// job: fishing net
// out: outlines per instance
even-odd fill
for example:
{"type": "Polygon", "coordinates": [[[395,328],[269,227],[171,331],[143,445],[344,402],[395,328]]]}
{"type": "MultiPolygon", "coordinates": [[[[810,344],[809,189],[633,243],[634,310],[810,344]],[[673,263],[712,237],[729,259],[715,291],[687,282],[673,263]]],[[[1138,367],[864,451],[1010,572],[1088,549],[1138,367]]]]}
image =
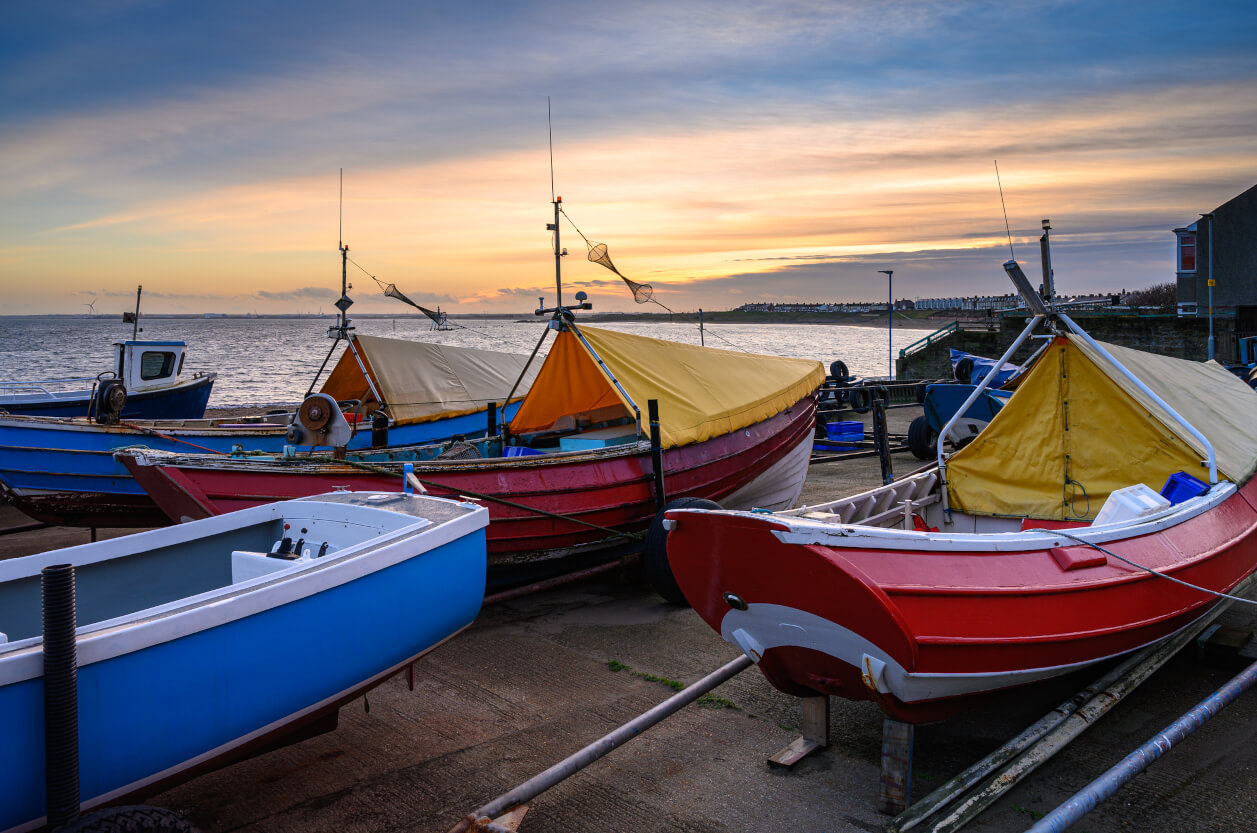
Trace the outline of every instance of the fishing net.
{"type": "Polygon", "coordinates": [[[383,294],[389,297],[395,298],[418,309],[438,325],[442,325],[446,324],[447,318],[447,314],[443,312],[429,310],[415,302],[396,288],[395,284],[390,283],[383,287],[383,294]]]}
{"type": "Polygon", "coordinates": [[[606,244],[602,243],[591,244],[587,256],[588,260],[603,266],[619,276],[631,290],[635,301],[639,304],[644,304],[651,300],[653,295],[653,287],[649,284],[636,282],[622,275],[615,266],[609,256],[606,244]]]}

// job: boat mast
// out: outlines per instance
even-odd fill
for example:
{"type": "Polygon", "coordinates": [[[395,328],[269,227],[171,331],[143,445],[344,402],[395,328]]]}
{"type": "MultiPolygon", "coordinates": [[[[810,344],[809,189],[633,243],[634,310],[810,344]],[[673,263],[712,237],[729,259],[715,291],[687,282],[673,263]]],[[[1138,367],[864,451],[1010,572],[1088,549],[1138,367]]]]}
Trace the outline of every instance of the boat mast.
{"type": "Polygon", "coordinates": [[[142,284],[137,287],[137,297],[136,306],[133,324],[133,335],[132,340],[137,340],[139,329],[138,325],[140,314],[140,303],[142,291],[142,284]]]}

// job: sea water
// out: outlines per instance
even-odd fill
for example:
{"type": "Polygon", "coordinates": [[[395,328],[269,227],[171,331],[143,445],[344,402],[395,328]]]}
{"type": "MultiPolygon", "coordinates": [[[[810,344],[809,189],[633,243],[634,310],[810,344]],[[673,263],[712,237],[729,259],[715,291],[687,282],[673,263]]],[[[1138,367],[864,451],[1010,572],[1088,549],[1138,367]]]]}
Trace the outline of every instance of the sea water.
{"type": "MultiPolygon", "coordinates": [[[[139,339],[183,341],[188,344],[183,375],[205,370],[219,373],[208,405],[213,408],[291,404],[302,399],[333,345],[327,330],[336,323],[334,318],[176,318],[144,317],[139,339]]],[[[62,377],[91,376],[112,368],[113,341],[132,338],[132,326],[114,318],[0,317],[5,336],[0,342],[0,381],[32,381],[62,377]]],[[[885,328],[846,325],[756,324],[708,324],[702,336],[707,347],[819,360],[827,368],[838,359],[856,376],[886,376],[888,365],[888,340],[885,328]]],[[[519,317],[455,320],[452,329],[434,332],[426,316],[392,318],[360,318],[351,320],[356,333],[515,353],[530,354],[545,330],[545,320],[519,317]]],[[[647,322],[590,322],[594,326],[691,344],[700,344],[700,331],[694,322],[656,320],[647,322]]],[[[896,328],[893,335],[894,353],[927,334],[920,329],[896,328]]],[[[343,340],[334,350],[319,380],[324,379],[343,349],[343,340]]],[[[538,355],[544,354],[552,341],[547,337],[538,355]]]]}

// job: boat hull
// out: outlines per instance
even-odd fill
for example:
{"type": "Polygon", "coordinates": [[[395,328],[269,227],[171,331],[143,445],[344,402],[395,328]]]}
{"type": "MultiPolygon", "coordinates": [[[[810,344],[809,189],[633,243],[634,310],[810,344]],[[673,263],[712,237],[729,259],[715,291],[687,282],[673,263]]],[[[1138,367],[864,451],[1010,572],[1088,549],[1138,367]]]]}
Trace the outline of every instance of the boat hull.
{"type": "MultiPolygon", "coordinates": [[[[247,450],[279,454],[286,443],[286,425],[249,423],[163,424],[98,425],[82,421],[0,416],[0,493],[26,515],[49,524],[94,527],[147,527],[166,522],[165,516],[112,453],[127,446],[141,446],[157,450],[229,453],[237,444],[247,450]]],[[[461,416],[391,427],[388,441],[395,446],[440,441],[459,434],[467,436],[483,435],[487,429],[484,411],[461,416]]],[[[359,430],[349,446],[350,450],[371,448],[371,431],[359,430]]]]}
{"type": "MultiPolygon", "coordinates": [[[[1064,538],[1053,542],[1038,534],[1039,545],[1023,548],[1008,540],[985,547],[972,543],[978,537],[901,533],[913,548],[894,548],[892,531],[878,538],[833,530],[820,532],[787,519],[764,516],[679,511],[668,514],[676,523],[668,538],[669,560],[682,590],[707,623],[750,655],[773,686],[794,695],[827,694],[874,701],[894,719],[916,723],[937,720],[966,709],[995,692],[1059,676],[1160,641],[1212,610],[1219,598],[1159,578],[1064,538]],[[724,595],[734,594],[746,608],[734,608],[724,595]]],[[[1219,592],[1229,591],[1257,568],[1257,482],[1251,482],[1206,507],[1150,529],[1133,526],[1131,535],[1096,542],[1115,553],[1184,581],[1219,592]]]]}
{"type": "MultiPolygon", "coordinates": [[[[444,464],[415,464],[416,473],[434,496],[482,496],[491,519],[488,535],[489,563],[495,581],[527,575],[542,563],[638,543],[619,533],[640,533],[648,527],[656,512],[650,452],[637,445],[609,453],[536,456],[444,464]]],[[[814,432],[815,400],[810,395],[769,419],[730,434],[663,452],[665,489],[669,498],[701,497],[742,507],[787,508],[799,498],[814,432]]],[[[194,459],[184,454],[177,463],[140,465],[134,457],[123,457],[136,479],[173,520],[191,520],[277,500],[325,492],[338,486],[356,490],[401,490],[401,464],[381,464],[375,472],[343,465],[194,459]]]]}
{"type": "MultiPolygon", "coordinates": [[[[484,524],[460,520],[457,531],[441,533],[442,542],[422,544],[422,537],[384,543],[346,563],[290,581],[287,591],[262,587],[215,605],[214,622],[189,621],[198,611],[179,611],[148,627],[161,630],[155,637],[119,625],[94,634],[79,629],[79,780],[84,809],[131,795],[143,794],[241,754],[263,742],[310,723],[399,670],[474,621],[484,593],[484,524]]],[[[23,666],[42,662],[37,646],[0,655],[0,706],[9,717],[0,757],[0,831],[29,830],[42,824],[44,811],[43,677],[23,666]]]]}
{"type": "MultiPolygon", "coordinates": [[[[132,393],[128,393],[121,415],[122,419],[198,419],[203,417],[217,374],[210,373],[163,388],[132,393]]],[[[86,417],[92,412],[92,391],[88,389],[70,395],[40,400],[23,397],[11,397],[0,399],[0,409],[14,415],[66,418],[86,417]]]]}

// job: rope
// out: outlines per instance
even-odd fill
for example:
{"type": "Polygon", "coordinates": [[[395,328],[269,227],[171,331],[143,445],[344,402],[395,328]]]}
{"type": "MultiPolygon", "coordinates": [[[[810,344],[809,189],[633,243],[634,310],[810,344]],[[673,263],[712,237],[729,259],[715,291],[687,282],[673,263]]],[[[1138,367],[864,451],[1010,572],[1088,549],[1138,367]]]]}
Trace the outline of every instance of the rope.
{"type": "Polygon", "coordinates": [[[1041,532],[1067,538],[1077,543],[1094,549],[1131,566],[1172,582],[1216,597],[1251,605],[1257,606],[1257,601],[1251,600],[1209,589],[1183,581],[1149,567],[1137,563],[1096,544],[1082,539],[1068,532],[1039,528],[1034,528],[1026,531],[1041,532]]]}
{"type": "MultiPolygon", "coordinates": [[[[672,315],[676,315],[684,321],[693,325],[698,326],[697,322],[682,313],[677,313],[672,310],[661,302],[654,298],[652,293],[650,301],[664,309],[672,315]]],[[[561,206],[559,211],[572,227],[582,238],[589,249],[593,246],[589,240],[570,218],[570,217],[561,206]]],[[[703,326],[702,332],[711,334],[723,342],[740,351],[748,353],[745,349],[703,326]]]]}
{"type": "Polygon", "coordinates": [[[179,438],[161,433],[153,429],[147,428],[126,422],[119,422],[119,424],[147,435],[154,436],[172,442],[184,444],[197,449],[207,452],[220,455],[227,455],[227,452],[225,452],[199,445],[179,438]]]}
{"type": "MultiPolygon", "coordinates": [[[[447,325],[472,332],[495,343],[498,343],[492,337],[481,331],[484,328],[473,328],[464,326],[455,322],[449,321],[447,317],[445,322],[447,325]]],[[[357,263],[351,258],[346,257],[347,261],[353,265],[377,283],[378,287],[383,291],[384,287],[383,282],[376,276],[357,263]]]]}
{"type": "MultiPolygon", "coordinates": [[[[574,523],[607,533],[613,536],[634,540],[643,540],[647,533],[629,533],[594,524],[571,516],[551,512],[492,495],[480,493],[427,480],[419,480],[423,485],[445,492],[468,496],[476,499],[491,501],[545,516],[574,523]]],[[[310,456],[307,460],[314,462],[329,462],[342,464],[379,474],[396,477],[397,472],[378,466],[363,462],[348,460],[338,460],[328,457],[318,457],[310,456]]]]}

